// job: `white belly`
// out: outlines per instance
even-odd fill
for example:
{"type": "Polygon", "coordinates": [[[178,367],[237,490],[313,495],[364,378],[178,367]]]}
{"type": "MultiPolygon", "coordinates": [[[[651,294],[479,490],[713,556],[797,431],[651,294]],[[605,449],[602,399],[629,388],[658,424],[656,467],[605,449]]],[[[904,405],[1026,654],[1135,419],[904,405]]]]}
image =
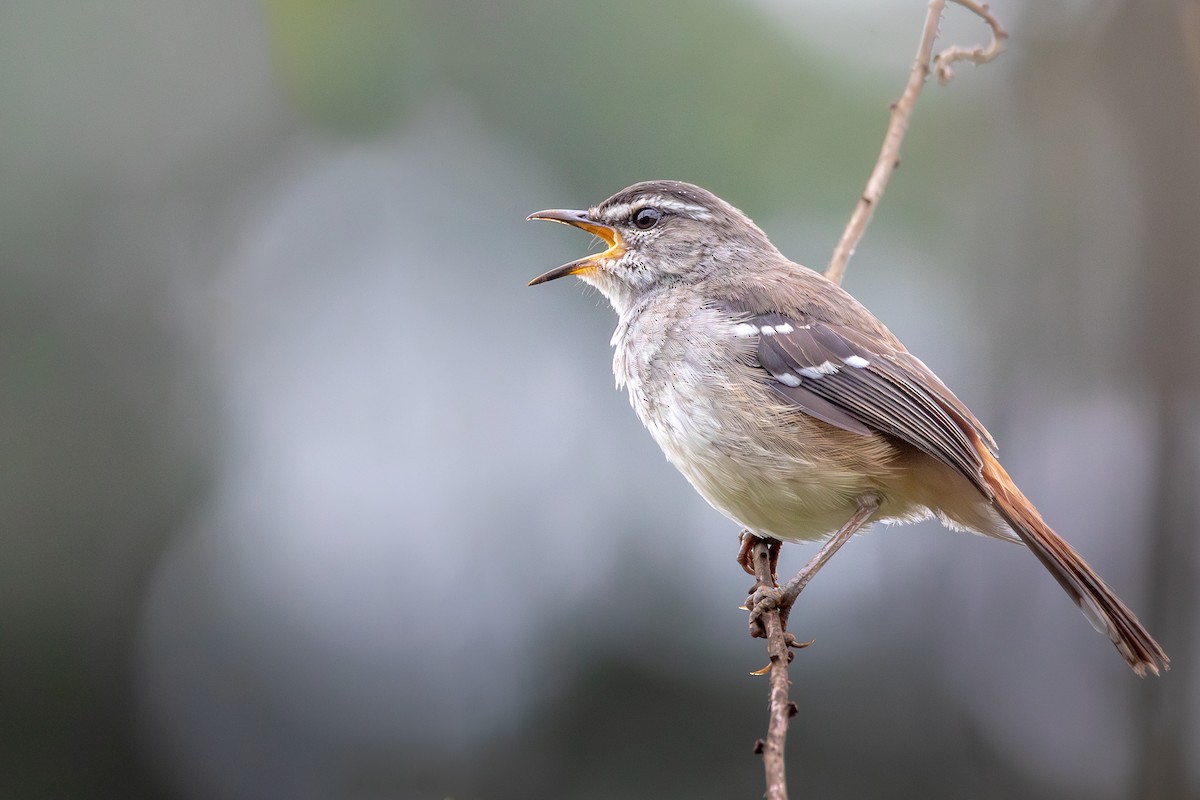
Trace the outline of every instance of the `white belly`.
{"type": "Polygon", "coordinates": [[[856,511],[858,498],[871,489],[855,474],[815,466],[791,456],[762,452],[724,430],[712,410],[691,409],[677,394],[668,412],[648,415],[639,408],[639,414],[668,459],[716,510],[757,534],[787,540],[821,540],[837,530],[856,511]]]}
{"type": "MultiPolygon", "coordinates": [[[[799,414],[772,414],[767,406],[782,409],[763,386],[755,384],[749,368],[731,358],[715,357],[704,361],[679,341],[687,342],[686,331],[664,322],[657,331],[642,323],[637,351],[628,348],[621,327],[613,338],[618,350],[613,364],[619,383],[627,386],[633,408],[671,462],[716,510],[757,534],[787,540],[819,540],[837,530],[855,513],[859,498],[869,492],[880,492],[881,476],[867,476],[852,457],[866,443],[861,436],[824,427],[819,438],[812,435],[821,423],[799,414]],[[845,441],[853,436],[856,447],[829,447],[845,441]]],[[[882,449],[889,447],[881,438],[875,444],[882,449]]],[[[878,463],[889,460],[884,452],[878,463]]]]}

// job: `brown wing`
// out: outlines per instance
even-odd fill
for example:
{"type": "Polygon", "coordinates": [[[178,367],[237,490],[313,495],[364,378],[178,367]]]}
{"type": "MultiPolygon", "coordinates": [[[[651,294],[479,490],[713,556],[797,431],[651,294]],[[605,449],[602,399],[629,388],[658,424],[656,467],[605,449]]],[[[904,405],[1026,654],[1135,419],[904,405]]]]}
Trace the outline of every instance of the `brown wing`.
{"type": "Polygon", "coordinates": [[[994,452],[995,444],[980,422],[927,367],[912,355],[876,338],[838,325],[801,316],[776,313],[747,313],[725,303],[741,322],[755,329],[741,328],[743,334],[757,336],[758,344],[755,356],[760,367],[770,374],[772,388],[808,414],[843,429],[862,434],[878,431],[898,438],[962,472],[976,482],[982,479],[982,460],[972,441],[972,434],[994,452]]]}

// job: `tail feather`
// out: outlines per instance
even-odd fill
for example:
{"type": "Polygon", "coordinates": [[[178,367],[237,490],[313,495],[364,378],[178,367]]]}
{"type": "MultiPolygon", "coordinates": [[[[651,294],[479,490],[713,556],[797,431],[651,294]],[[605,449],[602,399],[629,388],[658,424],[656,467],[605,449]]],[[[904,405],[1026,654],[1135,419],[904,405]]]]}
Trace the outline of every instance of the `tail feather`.
{"type": "Polygon", "coordinates": [[[1054,576],[1097,630],[1107,635],[1136,674],[1143,677],[1149,672],[1157,675],[1170,667],[1168,656],[1135,616],[1073,548],[1047,525],[1031,502],[1025,498],[995,458],[981,452],[983,463],[983,478],[995,508],[1041,562],[1054,576]]]}

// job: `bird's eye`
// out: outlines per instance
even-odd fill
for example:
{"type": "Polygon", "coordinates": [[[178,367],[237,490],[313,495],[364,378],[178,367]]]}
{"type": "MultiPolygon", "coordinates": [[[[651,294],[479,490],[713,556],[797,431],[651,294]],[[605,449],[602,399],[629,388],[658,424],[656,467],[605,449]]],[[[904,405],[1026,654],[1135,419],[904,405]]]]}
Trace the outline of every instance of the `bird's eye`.
{"type": "Polygon", "coordinates": [[[639,210],[633,217],[633,223],[636,228],[640,230],[647,230],[654,227],[658,223],[662,216],[662,212],[655,208],[651,207],[647,207],[639,210]]]}

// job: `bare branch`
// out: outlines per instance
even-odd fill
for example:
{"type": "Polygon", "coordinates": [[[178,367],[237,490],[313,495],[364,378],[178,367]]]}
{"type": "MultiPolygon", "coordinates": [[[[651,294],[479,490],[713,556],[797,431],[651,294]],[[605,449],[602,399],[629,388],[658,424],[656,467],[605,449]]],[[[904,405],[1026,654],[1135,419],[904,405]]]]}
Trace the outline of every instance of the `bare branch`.
{"type": "MultiPolygon", "coordinates": [[[[766,740],[760,744],[763,757],[767,789],[766,800],[787,800],[785,765],[785,744],[789,717],[796,711],[789,698],[788,664],[791,657],[788,638],[785,633],[780,610],[776,604],[768,602],[762,606],[757,621],[768,641],[769,665],[764,669],[770,677],[768,734],[766,740]]],[[[767,542],[761,539],[753,546],[752,555],[756,579],[755,596],[778,594],[771,571],[771,559],[767,542]]],[[[760,609],[757,605],[751,605],[753,615],[760,609]]]]}
{"type": "MultiPolygon", "coordinates": [[[[858,510],[819,550],[782,591],[775,585],[771,545],[760,539],[754,543],[750,551],[756,579],[752,595],[747,602],[750,612],[751,635],[768,639],[769,664],[754,674],[770,674],[768,736],[756,749],[763,754],[767,789],[766,800],[787,800],[784,750],[789,719],[797,713],[797,707],[789,698],[788,664],[791,658],[791,649],[807,647],[811,642],[800,643],[786,629],[787,621],[795,601],[814,575],[845,542],[864,526],[879,507],[881,500],[873,495],[860,498],[858,510]]],[[[742,536],[753,536],[748,530],[742,536]]]]}
{"type": "MultiPolygon", "coordinates": [[[[879,157],[824,274],[830,281],[841,284],[849,259],[853,254],[892,175],[899,166],[900,147],[907,130],[912,111],[929,73],[934,42],[946,0],[931,0],[915,59],[906,86],[899,100],[892,105],[890,121],[879,157]]],[[[958,61],[967,60],[977,63],[985,63],[995,58],[1000,52],[1007,34],[986,5],[970,0],[954,0],[984,19],[992,29],[993,39],[986,48],[981,46],[971,49],[953,46],[940,53],[935,61],[939,82],[945,85],[953,75],[951,65],[958,61]]]]}
{"type": "Polygon", "coordinates": [[[958,61],[969,61],[975,64],[988,63],[998,56],[1003,48],[1003,43],[1009,36],[991,12],[987,3],[977,3],[973,0],[954,0],[960,5],[970,10],[984,20],[992,29],[992,39],[986,47],[980,45],[969,49],[956,45],[950,46],[938,54],[934,60],[934,70],[940,85],[947,85],[954,76],[952,64],[958,61]]]}
{"type": "Polygon", "coordinates": [[[830,281],[841,284],[847,264],[863,234],[892,174],[899,166],[900,145],[907,131],[910,115],[928,74],[932,50],[945,0],[931,0],[916,57],[903,93],[898,101],[892,105],[890,120],[881,151],[867,184],[835,249],[831,261],[824,274],[830,281]]]}

